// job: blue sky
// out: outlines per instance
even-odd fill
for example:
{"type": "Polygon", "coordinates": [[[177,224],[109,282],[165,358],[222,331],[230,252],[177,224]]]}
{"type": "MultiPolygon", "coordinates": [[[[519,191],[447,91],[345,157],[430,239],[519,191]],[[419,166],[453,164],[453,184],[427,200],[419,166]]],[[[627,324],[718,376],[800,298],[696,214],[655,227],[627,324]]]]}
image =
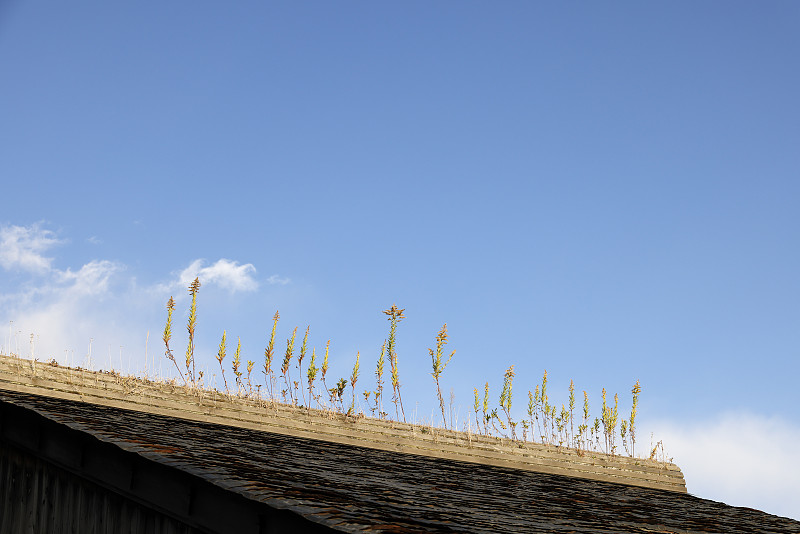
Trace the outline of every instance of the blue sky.
{"type": "Polygon", "coordinates": [[[212,374],[221,331],[241,337],[245,357],[260,362],[275,310],[280,310],[279,340],[310,324],[312,345],[319,350],[331,339],[332,374],[346,376],[360,350],[364,382],[389,328],[382,311],[395,302],[407,312],[397,334],[405,407],[426,419],[438,408],[427,351],[445,321],[456,356],[442,378],[446,393],[452,388],[462,421],[471,409],[473,389],[488,380],[498,396],[506,367],[515,364],[515,405],[524,411],[524,397],[547,368],[555,402],[565,402],[570,378],[599,406],[601,388],[620,393],[625,411],[634,381],[643,383],[639,420],[684,470],[690,493],[800,519],[800,473],[793,447],[800,437],[797,378],[800,373],[800,145],[799,4],[791,2],[559,3],[508,2],[490,6],[477,3],[244,2],[222,8],[210,3],[9,2],[0,5],[0,206],[0,316],[4,345],[27,355],[32,332],[37,356],[82,361],[91,338],[96,362],[143,372],[146,352],[165,375],[170,371],[159,343],[168,297],[175,294],[182,321],[188,304],[186,282],[199,273],[198,359],[212,374]]]}

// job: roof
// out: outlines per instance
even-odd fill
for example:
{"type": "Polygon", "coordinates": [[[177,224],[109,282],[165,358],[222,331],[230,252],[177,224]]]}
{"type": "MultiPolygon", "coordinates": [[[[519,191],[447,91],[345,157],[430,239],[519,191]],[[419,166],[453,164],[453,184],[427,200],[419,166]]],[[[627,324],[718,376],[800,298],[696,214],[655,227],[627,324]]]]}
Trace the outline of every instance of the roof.
{"type": "MultiPolygon", "coordinates": [[[[166,466],[177,474],[187,474],[246,499],[291,512],[316,523],[343,532],[542,532],[546,533],[651,532],[677,533],[696,532],[719,532],[800,533],[800,522],[745,508],[739,508],[681,493],[388,451],[148,413],[57,398],[0,390],[0,404],[8,409],[21,410],[161,466],[166,466]]],[[[3,421],[3,431],[5,436],[8,421],[3,421]]]]}
{"type": "Polygon", "coordinates": [[[394,452],[404,452],[431,457],[612,482],[686,493],[685,481],[679,467],[669,462],[607,454],[592,450],[581,450],[471,432],[469,425],[461,432],[415,422],[409,423],[359,416],[347,416],[330,409],[315,409],[283,404],[248,395],[231,394],[160,380],[155,381],[108,372],[97,372],[38,363],[34,361],[0,356],[0,389],[79,401],[202,422],[207,422],[394,452]]]}

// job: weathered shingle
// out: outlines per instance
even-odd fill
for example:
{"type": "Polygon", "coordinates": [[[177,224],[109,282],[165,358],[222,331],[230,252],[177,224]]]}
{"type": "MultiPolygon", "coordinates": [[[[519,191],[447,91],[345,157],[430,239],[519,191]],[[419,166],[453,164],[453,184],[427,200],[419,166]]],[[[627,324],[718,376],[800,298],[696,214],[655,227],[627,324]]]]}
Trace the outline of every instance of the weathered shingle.
{"type": "Polygon", "coordinates": [[[193,475],[246,498],[278,508],[286,508],[312,520],[348,532],[477,532],[494,533],[541,532],[545,533],[662,532],[800,533],[800,522],[749,509],[734,507],[680,493],[398,453],[216,424],[200,422],[41,396],[0,391],[0,401],[34,411],[49,420],[69,427],[155,462],[193,475]]]}

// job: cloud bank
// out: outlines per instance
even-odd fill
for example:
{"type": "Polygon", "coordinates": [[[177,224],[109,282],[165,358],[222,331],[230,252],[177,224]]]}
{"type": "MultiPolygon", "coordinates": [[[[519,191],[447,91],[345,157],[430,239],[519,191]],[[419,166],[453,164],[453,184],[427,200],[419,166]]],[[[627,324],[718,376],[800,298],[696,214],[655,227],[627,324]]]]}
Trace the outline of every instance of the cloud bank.
{"type": "MultiPolygon", "coordinates": [[[[66,242],[38,223],[30,226],[0,226],[0,270],[22,273],[23,281],[5,285],[0,277],[0,342],[0,352],[14,353],[43,360],[53,358],[62,364],[87,365],[90,351],[94,368],[122,367],[125,371],[133,363],[140,366],[149,343],[149,354],[158,353],[160,332],[148,332],[148,325],[157,324],[161,327],[164,295],[174,290],[185,290],[195,277],[199,277],[204,286],[216,287],[228,293],[257,291],[259,287],[255,265],[222,258],[208,265],[203,259],[192,260],[185,268],[175,270],[166,280],[141,286],[125,264],[105,259],[96,259],[80,265],[62,270],[53,267],[53,259],[47,255],[51,249],[66,242]],[[155,314],[159,323],[152,320],[155,314]]],[[[288,279],[273,275],[266,280],[266,284],[289,283],[288,279]]],[[[176,296],[183,295],[186,291],[175,291],[176,296]]]]}
{"type": "Polygon", "coordinates": [[[56,238],[53,232],[41,228],[41,222],[28,227],[18,226],[6,226],[0,227],[0,266],[7,270],[19,270],[37,273],[44,273],[51,270],[52,258],[45,257],[43,253],[54,246],[64,242],[56,238]]]}

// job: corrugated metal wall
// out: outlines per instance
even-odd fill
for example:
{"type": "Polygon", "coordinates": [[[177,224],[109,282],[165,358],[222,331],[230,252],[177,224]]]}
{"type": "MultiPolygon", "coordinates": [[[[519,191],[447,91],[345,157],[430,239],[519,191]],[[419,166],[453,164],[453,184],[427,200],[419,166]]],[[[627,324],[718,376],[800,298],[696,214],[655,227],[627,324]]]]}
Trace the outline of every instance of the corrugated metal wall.
{"type": "Polygon", "coordinates": [[[41,460],[0,442],[0,534],[62,534],[103,534],[107,533],[144,534],[201,534],[199,531],[154,510],[147,508],[41,460]]]}

